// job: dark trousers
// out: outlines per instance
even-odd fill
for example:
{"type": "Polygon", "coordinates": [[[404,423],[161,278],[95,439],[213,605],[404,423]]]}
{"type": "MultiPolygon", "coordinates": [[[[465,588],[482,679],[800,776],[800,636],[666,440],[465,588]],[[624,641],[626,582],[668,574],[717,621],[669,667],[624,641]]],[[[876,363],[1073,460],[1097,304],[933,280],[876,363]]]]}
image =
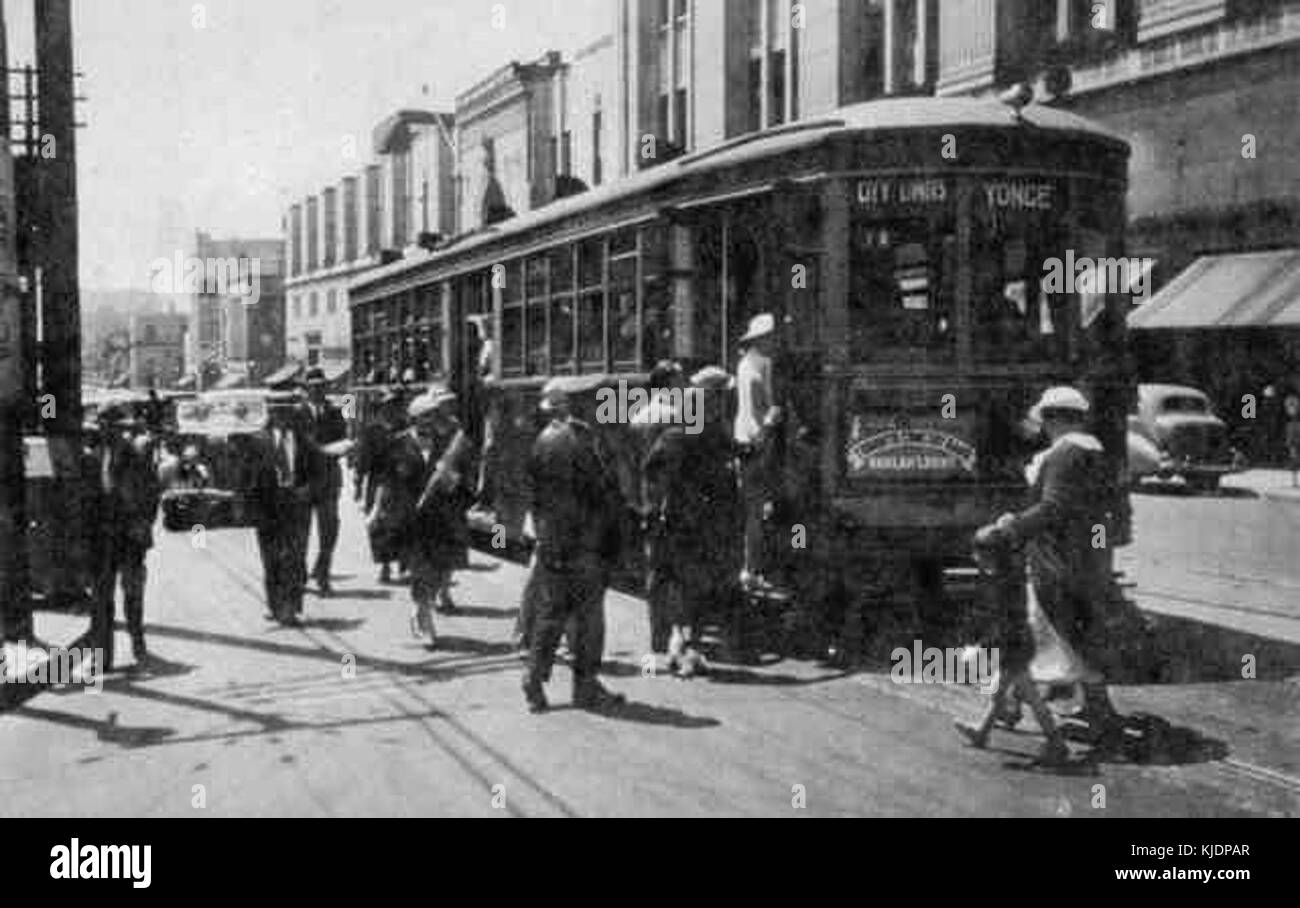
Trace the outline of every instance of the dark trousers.
{"type": "Polygon", "coordinates": [[[104,562],[96,577],[94,594],[95,610],[92,620],[92,637],[97,647],[102,648],[106,667],[111,667],[113,660],[114,627],[116,616],[116,593],[119,576],[123,595],[125,616],[133,640],[143,640],[143,603],[147,574],[145,562],[147,547],[124,540],[111,540],[104,562]]]}
{"type": "Polygon", "coordinates": [[[528,666],[529,682],[540,683],[549,680],[557,646],[571,620],[570,643],[575,688],[595,679],[602,663],[604,646],[604,596],[607,584],[607,572],[600,558],[593,556],[582,559],[566,570],[557,570],[539,562],[535,566],[528,666]]]}
{"type": "MultiPolygon", "coordinates": [[[[336,487],[328,487],[317,492],[312,496],[308,521],[314,513],[317,532],[318,550],[311,576],[315,579],[328,581],[331,575],[332,560],[339,533],[339,507],[340,489],[336,487]]],[[[306,555],[304,539],[304,565],[306,555]]]]}
{"type": "Polygon", "coordinates": [[[257,538],[263,566],[265,591],[269,610],[278,619],[301,613],[306,576],[305,566],[307,542],[311,513],[311,504],[301,501],[290,491],[277,494],[276,507],[257,526],[257,538]]]}

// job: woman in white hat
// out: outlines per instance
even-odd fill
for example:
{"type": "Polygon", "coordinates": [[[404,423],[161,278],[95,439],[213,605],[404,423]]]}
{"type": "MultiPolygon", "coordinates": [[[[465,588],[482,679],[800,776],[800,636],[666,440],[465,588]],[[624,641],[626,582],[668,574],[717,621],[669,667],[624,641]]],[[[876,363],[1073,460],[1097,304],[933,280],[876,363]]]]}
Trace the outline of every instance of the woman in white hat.
{"type": "MultiPolygon", "coordinates": [[[[1049,387],[1029,413],[1032,421],[1039,424],[1051,445],[1032,460],[1025,472],[1030,488],[1030,506],[1016,514],[1004,514],[995,524],[982,528],[976,535],[977,545],[1024,546],[1029,578],[1038,606],[1069,648],[1085,659],[1102,631],[1103,610],[1110,600],[1112,579],[1106,545],[1097,546],[1098,527],[1106,527],[1106,488],[1110,470],[1100,441],[1086,429],[1090,406],[1083,394],[1071,387],[1049,387]]],[[[1118,716],[1102,683],[1084,683],[1084,712],[1080,715],[1104,735],[1113,730],[1118,716]]],[[[982,746],[983,736],[969,736],[973,742],[982,746]]]]}

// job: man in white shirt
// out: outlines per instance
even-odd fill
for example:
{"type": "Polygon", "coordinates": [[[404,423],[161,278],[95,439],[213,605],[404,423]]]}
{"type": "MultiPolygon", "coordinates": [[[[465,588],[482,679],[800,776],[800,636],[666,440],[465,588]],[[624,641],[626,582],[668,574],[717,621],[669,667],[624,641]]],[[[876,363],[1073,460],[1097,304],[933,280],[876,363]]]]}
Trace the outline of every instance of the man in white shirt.
{"type": "Polygon", "coordinates": [[[741,458],[741,490],[745,514],[744,559],[740,582],[747,587],[766,586],[761,570],[764,512],[768,502],[773,471],[771,438],[782,417],[781,409],[776,405],[772,373],[772,352],[775,336],[775,317],[768,312],[754,317],[739,342],[744,349],[736,374],[737,406],[733,432],[741,458]]]}

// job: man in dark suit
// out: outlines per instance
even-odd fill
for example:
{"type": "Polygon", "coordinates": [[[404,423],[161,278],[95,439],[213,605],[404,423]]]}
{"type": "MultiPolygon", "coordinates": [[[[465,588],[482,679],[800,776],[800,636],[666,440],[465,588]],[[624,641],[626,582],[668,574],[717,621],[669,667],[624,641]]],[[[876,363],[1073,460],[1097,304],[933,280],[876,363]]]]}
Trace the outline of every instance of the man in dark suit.
{"type": "Polygon", "coordinates": [[[602,662],[604,639],[604,598],[610,571],[620,554],[620,520],[624,506],[621,492],[591,426],[571,414],[569,394],[590,390],[581,386],[582,379],[553,379],[543,391],[542,404],[551,421],[535,440],[528,467],[537,554],[530,583],[536,612],[529,637],[530,653],[522,687],[530,710],[538,713],[548,708],[542,685],[549,679],[557,645],[571,619],[575,625],[570,637],[573,650],[573,702],[579,709],[598,710],[620,706],[626,698],[603,687],[597,676],[602,662]]]}
{"type": "Polygon", "coordinates": [[[304,587],[307,540],[310,523],[310,459],[304,431],[306,420],[295,408],[274,408],[271,417],[271,447],[263,452],[258,468],[258,507],[257,537],[264,573],[264,583],[270,618],[284,625],[297,625],[300,620],[304,587]]]}
{"type": "Polygon", "coordinates": [[[311,575],[316,581],[320,595],[327,596],[333,591],[330,582],[332,560],[339,530],[339,501],[342,484],[342,471],[338,456],[329,452],[326,448],[347,439],[347,423],[341,411],[327,400],[325,392],[326,382],[323,370],[313,367],[305,375],[307,391],[305,440],[307,449],[310,492],[308,522],[311,514],[315,514],[318,542],[318,552],[311,575]]]}

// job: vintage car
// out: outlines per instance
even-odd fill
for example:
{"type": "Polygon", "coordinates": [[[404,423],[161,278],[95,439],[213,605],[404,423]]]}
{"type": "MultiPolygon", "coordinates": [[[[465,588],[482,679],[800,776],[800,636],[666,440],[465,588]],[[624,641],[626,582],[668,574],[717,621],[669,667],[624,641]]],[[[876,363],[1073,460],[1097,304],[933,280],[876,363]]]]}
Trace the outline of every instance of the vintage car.
{"type": "Polygon", "coordinates": [[[1195,388],[1169,384],[1141,384],[1138,389],[1137,412],[1129,416],[1130,437],[1150,444],[1140,446],[1146,451],[1154,450],[1157,462],[1148,465],[1147,474],[1162,479],[1181,477],[1192,489],[1215,490],[1224,475],[1240,471],[1244,466],[1241,454],[1231,446],[1228,425],[1215,414],[1208,396],[1195,388]]]}
{"type": "Polygon", "coordinates": [[[256,486],[259,470],[268,457],[272,443],[269,423],[277,408],[295,406],[296,398],[292,395],[256,389],[207,392],[176,403],[176,432],[166,441],[159,468],[164,487],[162,498],[163,526],[170,531],[186,531],[200,524],[206,529],[255,526],[257,518],[256,486]]]}

